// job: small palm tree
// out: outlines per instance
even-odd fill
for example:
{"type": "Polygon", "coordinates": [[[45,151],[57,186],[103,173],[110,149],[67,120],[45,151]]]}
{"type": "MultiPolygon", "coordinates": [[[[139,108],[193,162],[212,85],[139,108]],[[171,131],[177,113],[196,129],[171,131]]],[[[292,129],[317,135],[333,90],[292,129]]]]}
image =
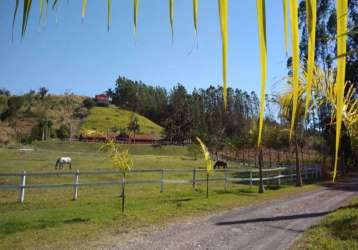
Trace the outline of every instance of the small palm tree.
{"type": "MultiPolygon", "coordinates": [[[[304,111],[305,105],[304,107],[305,102],[304,98],[305,88],[304,84],[301,83],[306,81],[302,80],[299,82],[298,95],[298,100],[295,117],[296,115],[295,123],[293,124],[294,140],[294,146],[296,166],[296,186],[302,186],[301,168],[301,164],[300,164],[298,151],[299,141],[298,135],[299,131],[303,131],[304,121],[304,111]]],[[[280,107],[280,113],[281,117],[285,119],[289,123],[291,120],[293,109],[293,102],[294,90],[292,84],[291,79],[288,79],[288,84],[287,89],[283,92],[279,94],[276,101],[277,101],[280,107]]]]}
{"type": "Polygon", "coordinates": [[[122,174],[122,189],[121,193],[122,203],[122,212],[124,212],[125,200],[125,183],[126,173],[132,169],[133,165],[133,161],[131,156],[128,150],[121,150],[119,146],[114,140],[111,140],[106,142],[100,147],[100,151],[108,153],[109,158],[110,158],[112,163],[112,167],[120,170],[122,174]]]}

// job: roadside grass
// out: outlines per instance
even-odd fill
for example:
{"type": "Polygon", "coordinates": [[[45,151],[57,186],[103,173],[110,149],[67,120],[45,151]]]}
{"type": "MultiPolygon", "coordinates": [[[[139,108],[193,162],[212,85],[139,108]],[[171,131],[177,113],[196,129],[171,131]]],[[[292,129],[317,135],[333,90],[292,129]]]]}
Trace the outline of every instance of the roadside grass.
{"type": "MultiPolygon", "coordinates": [[[[318,185],[307,185],[302,188],[284,185],[277,189],[274,185],[263,194],[257,194],[257,187],[241,184],[229,183],[225,192],[223,181],[210,181],[209,199],[205,198],[205,182],[197,183],[197,187],[194,191],[191,184],[164,184],[164,193],[160,193],[160,183],[150,184],[126,185],[126,204],[125,213],[121,214],[120,191],[120,186],[100,187],[80,187],[78,201],[71,201],[73,189],[26,189],[25,204],[19,204],[17,200],[19,195],[18,191],[10,191],[0,190],[0,249],[69,248],[75,246],[79,242],[100,242],[104,238],[128,232],[135,229],[153,225],[159,226],[167,223],[174,222],[193,216],[203,215],[214,212],[220,212],[231,208],[249,205],[273,199],[286,197],[295,194],[316,189],[318,185]]],[[[99,144],[93,143],[71,142],[34,142],[35,152],[20,153],[14,149],[0,148],[0,172],[17,172],[24,170],[29,172],[54,171],[54,162],[56,157],[65,154],[73,158],[73,168],[82,171],[89,171],[110,169],[110,162],[103,153],[98,152],[99,144]]],[[[159,149],[146,145],[125,145],[133,152],[134,164],[135,169],[161,168],[172,169],[178,168],[191,170],[195,167],[199,168],[204,166],[204,160],[194,160],[188,156],[186,147],[178,146],[163,147],[159,149]]],[[[73,183],[73,177],[54,176],[50,177],[38,177],[28,176],[27,183],[32,184],[73,183]]],[[[119,180],[120,175],[106,175],[102,176],[80,176],[80,182],[104,181],[119,180]]],[[[136,179],[159,180],[161,173],[130,173],[127,178],[136,179]]],[[[169,172],[165,174],[165,179],[183,179],[190,180],[193,174],[189,173],[175,172],[169,172]]],[[[0,177],[0,184],[18,184],[20,180],[16,177],[0,177]]],[[[198,178],[205,178],[205,172],[198,172],[198,178]]],[[[222,173],[212,173],[211,178],[222,176],[222,173]]],[[[241,167],[236,163],[228,163],[232,167],[241,167]]]]}
{"type": "Polygon", "coordinates": [[[81,125],[79,129],[96,130],[106,132],[108,128],[109,130],[114,127],[118,129],[122,128],[127,128],[129,122],[132,116],[134,115],[138,118],[138,122],[140,126],[140,134],[151,134],[157,138],[161,137],[161,133],[163,132],[163,128],[157,124],[145,117],[136,113],[115,107],[116,106],[111,106],[107,107],[95,107],[90,110],[89,114],[81,125]]]}
{"type": "Polygon", "coordinates": [[[304,249],[319,250],[324,249],[328,250],[347,249],[358,249],[358,196],[352,199],[350,204],[344,207],[338,209],[334,212],[326,216],[319,224],[312,227],[304,233],[303,237],[297,241],[297,245],[291,249],[293,250],[304,249]]]}

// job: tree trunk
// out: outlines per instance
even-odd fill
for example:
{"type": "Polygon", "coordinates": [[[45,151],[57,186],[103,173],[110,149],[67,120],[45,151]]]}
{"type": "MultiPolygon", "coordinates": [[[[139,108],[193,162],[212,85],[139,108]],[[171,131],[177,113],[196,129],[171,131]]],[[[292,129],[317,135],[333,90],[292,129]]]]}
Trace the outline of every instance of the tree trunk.
{"type": "Polygon", "coordinates": [[[281,163],[280,162],[280,152],[281,151],[277,150],[277,164],[281,163]]]}
{"type": "Polygon", "coordinates": [[[304,159],[304,155],[303,148],[304,147],[300,146],[301,154],[301,165],[304,165],[305,164],[304,159]]]}
{"type": "Polygon", "coordinates": [[[124,212],[125,202],[125,172],[123,172],[122,181],[122,192],[121,196],[122,200],[122,204],[120,205],[122,205],[121,210],[122,208],[122,213],[124,212]]]}
{"type": "Polygon", "coordinates": [[[244,149],[242,149],[242,160],[243,166],[245,162],[245,158],[244,149]]]}
{"type": "Polygon", "coordinates": [[[261,147],[258,149],[259,151],[258,155],[259,159],[258,158],[259,165],[259,188],[258,193],[264,193],[265,189],[264,191],[263,175],[262,171],[263,165],[264,164],[263,161],[263,156],[262,149],[261,147]]]}
{"type": "Polygon", "coordinates": [[[344,175],[346,173],[345,168],[345,161],[344,156],[344,152],[341,148],[341,159],[340,163],[341,162],[340,166],[341,170],[341,174],[344,175]]]}
{"type": "Polygon", "coordinates": [[[209,172],[207,172],[206,181],[206,198],[208,198],[209,194],[209,172]]]}
{"type": "Polygon", "coordinates": [[[271,153],[271,149],[270,148],[268,149],[269,153],[269,164],[270,168],[272,168],[272,164],[271,153]]]}
{"type": "Polygon", "coordinates": [[[287,152],[286,150],[286,157],[288,166],[289,165],[291,165],[290,157],[290,153],[291,153],[289,149],[287,152]]]}
{"type": "Polygon", "coordinates": [[[296,185],[297,187],[301,187],[302,186],[302,182],[301,171],[299,158],[298,145],[297,137],[297,133],[295,133],[295,148],[296,164],[296,185]]]}

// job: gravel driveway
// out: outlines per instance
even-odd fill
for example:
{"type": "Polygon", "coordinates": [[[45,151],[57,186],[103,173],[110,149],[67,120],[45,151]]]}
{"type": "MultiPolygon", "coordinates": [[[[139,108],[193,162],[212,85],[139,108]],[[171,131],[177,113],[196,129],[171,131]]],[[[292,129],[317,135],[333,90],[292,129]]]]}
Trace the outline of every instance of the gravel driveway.
{"type": "Polygon", "coordinates": [[[330,187],[325,187],[317,191],[301,194],[289,199],[277,200],[254,206],[243,208],[233,210],[224,214],[210,216],[205,218],[195,219],[191,221],[168,226],[163,229],[159,229],[152,231],[130,233],[131,237],[119,236],[115,239],[111,239],[110,243],[96,246],[97,248],[114,249],[233,249],[285,249],[289,248],[293,241],[304,232],[307,228],[316,223],[325,215],[343,205],[351,197],[358,194],[358,179],[354,179],[347,182],[342,182],[330,187]]]}

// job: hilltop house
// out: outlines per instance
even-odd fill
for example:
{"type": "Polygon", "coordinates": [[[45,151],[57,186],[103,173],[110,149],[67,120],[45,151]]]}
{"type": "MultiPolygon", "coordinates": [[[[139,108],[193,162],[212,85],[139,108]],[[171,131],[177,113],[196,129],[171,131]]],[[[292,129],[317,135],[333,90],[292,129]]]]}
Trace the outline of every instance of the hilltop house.
{"type": "Polygon", "coordinates": [[[108,95],[104,94],[98,94],[100,95],[96,95],[95,98],[96,104],[100,106],[108,106],[110,103],[110,97],[108,95]]]}

